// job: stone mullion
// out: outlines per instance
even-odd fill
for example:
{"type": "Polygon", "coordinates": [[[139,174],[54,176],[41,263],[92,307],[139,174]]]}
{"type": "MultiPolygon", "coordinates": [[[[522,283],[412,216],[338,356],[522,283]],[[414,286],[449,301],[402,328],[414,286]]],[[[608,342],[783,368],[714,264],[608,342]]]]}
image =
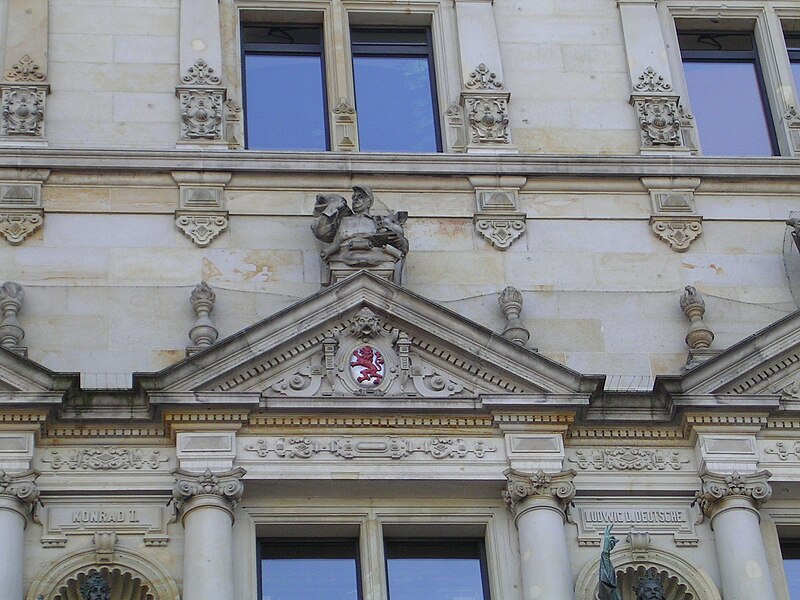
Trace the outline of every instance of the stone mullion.
{"type": "Polygon", "coordinates": [[[39,493],[35,483],[39,473],[33,470],[11,476],[0,469],[0,540],[2,540],[2,550],[0,556],[0,587],[3,591],[3,597],[12,600],[21,600],[24,596],[24,532],[31,508],[38,498],[39,493]]]}
{"type": "Polygon", "coordinates": [[[523,594],[523,600],[534,600],[540,598],[551,600],[573,600],[574,588],[564,525],[566,521],[565,508],[574,498],[575,488],[573,480],[576,473],[573,469],[552,474],[541,471],[530,473],[509,469],[504,472],[508,482],[503,495],[507,506],[514,514],[519,537],[519,546],[523,594]]]}
{"type": "Polygon", "coordinates": [[[734,472],[730,474],[719,474],[706,471],[701,474],[702,488],[696,495],[698,503],[706,516],[710,518],[714,533],[723,591],[726,600],[778,600],[770,573],[765,547],[760,528],[759,507],[772,496],[768,480],[771,475],[767,470],[745,475],[734,472]]]}

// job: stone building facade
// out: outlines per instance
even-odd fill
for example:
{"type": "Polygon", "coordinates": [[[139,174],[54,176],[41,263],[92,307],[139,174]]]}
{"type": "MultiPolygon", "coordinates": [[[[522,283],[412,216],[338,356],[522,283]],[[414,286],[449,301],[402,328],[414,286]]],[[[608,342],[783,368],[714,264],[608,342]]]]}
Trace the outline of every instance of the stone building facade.
{"type": "MultiPolygon", "coordinates": [[[[274,559],[311,560],[351,543],[356,576],[348,600],[393,600],[392,558],[454,559],[468,555],[478,564],[479,592],[439,588],[419,575],[417,584],[454,600],[593,600],[596,594],[605,527],[620,540],[610,555],[622,600],[635,600],[645,578],[668,600],[788,600],[800,531],[800,238],[793,237],[800,212],[799,5],[793,0],[3,0],[0,4],[0,411],[0,594],[10,600],[278,600],[264,565],[274,559]],[[391,82],[411,82],[423,68],[431,151],[370,150],[414,102],[394,102],[358,70],[376,57],[408,61],[391,82]],[[259,70],[247,57],[313,58],[320,82],[318,150],[266,149],[254,141],[283,130],[290,141],[312,131],[311,122],[273,107],[273,90],[314,105],[295,85],[301,71],[259,70]],[[759,99],[755,115],[730,113],[726,102],[749,94],[759,99]],[[750,149],[759,118],[768,150],[750,149]],[[729,79],[729,65],[743,65],[744,79],[729,79]]],[[[323,590],[311,567],[305,585],[323,590]]]]}

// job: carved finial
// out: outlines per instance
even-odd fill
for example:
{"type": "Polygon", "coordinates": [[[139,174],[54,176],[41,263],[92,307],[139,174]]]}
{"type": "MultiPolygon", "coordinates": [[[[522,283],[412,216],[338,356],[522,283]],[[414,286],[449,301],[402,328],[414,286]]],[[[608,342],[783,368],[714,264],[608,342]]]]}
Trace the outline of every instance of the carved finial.
{"type": "Polygon", "coordinates": [[[345,97],[340,97],[336,105],[333,110],[334,114],[355,114],[355,110],[345,97]]]}
{"type": "Polygon", "coordinates": [[[523,295],[519,290],[510,286],[506,286],[499,295],[498,300],[502,311],[506,319],[506,325],[502,333],[503,337],[513,342],[524,346],[530,338],[530,334],[520,318],[523,302],[523,295]]]}
{"type": "Polygon", "coordinates": [[[477,66],[475,70],[470,73],[468,81],[465,83],[465,87],[469,89],[478,89],[483,90],[500,89],[504,86],[501,81],[497,80],[497,75],[493,72],[483,63],[482,63],[477,66]]]}
{"type": "Polygon", "coordinates": [[[663,76],[657,74],[652,67],[647,67],[641,76],[639,76],[639,82],[634,86],[634,90],[638,92],[668,92],[672,91],[672,86],[667,82],[665,80],[663,76]]]}
{"type": "Polygon", "coordinates": [[[680,306],[686,316],[690,321],[690,325],[685,340],[690,350],[704,349],[709,348],[714,338],[714,334],[706,325],[703,320],[705,309],[705,303],[702,296],[692,285],[686,286],[686,288],[680,299],[680,306]]]}
{"type": "Polygon", "coordinates": [[[17,318],[17,315],[21,308],[24,300],[24,291],[21,285],[14,282],[8,281],[3,284],[0,288],[0,311],[2,314],[2,320],[0,323],[0,346],[12,351],[18,352],[21,349],[19,345],[25,334],[17,318]]]}
{"type": "Polygon", "coordinates": [[[105,580],[99,573],[95,573],[85,580],[80,589],[83,600],[111,600],[111,592],[109,584],[105,580]]]}
{"type": "Polygon", "coordinates": [[[10,81],[31,82],[40,82],[45,80],[45,75],[39,72],[40,68],[29,55],[25,55],[5,73],[5,78],[10,81]]]}
{"type": "Polygon", "coordinates": [[[190,67],[189,67],[186,74],[180,78],[183,83],[195,85],[219,85],[221,82],[220,78],[215,74],[215,70],[207,64],[204,59],[200,58],[190,67]]]}
{"type": "Polygon", "coordinates": [[[219,333],[209,315],[213,310],[216,297],[214,291],[204,280],[193,289],[190,297],[190,301],[197,318],[193,326],[189,332],[189,337],[193,344],[193,348],[187,348],[187,353],[191,353],[212,345],[217,340],[219,333]]]}

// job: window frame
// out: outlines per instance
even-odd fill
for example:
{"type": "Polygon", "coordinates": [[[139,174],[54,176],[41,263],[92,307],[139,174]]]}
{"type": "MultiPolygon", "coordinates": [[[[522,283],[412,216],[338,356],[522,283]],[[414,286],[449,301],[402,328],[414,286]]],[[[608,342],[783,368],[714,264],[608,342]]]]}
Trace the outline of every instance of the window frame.
{"type": "Polygon", "coordinates": [[[439,153],[443,152],[442,130],[442,122],[438,96],[436,63],[431,26],[421,26],[363,25],[351,24],[349,29],[350,39],[350,61],[353,84],[353,97],[356,104],[355,109],[358,116],[357,95],[355,76],[355,59],[360,56],[365,57],[383,56],[388,57],[414,57],[427,59],[429,85],[432,105],[435,152],[439,153]],[[426,42],[424,52],[418,50],[410,43],[396,43],[388,42],[380,44],[353,41],[353,31],[375,31],[388,32],[421,31],[425,33],[426,42]]]}
{"type": "MultiPolygon", "coordinates": [[[[685,63],[734,63],[741,64],[746,63],[753,64],[755,72],[757,92],[762,104],[772,156],[780,156],[780,149],[773,111],[768,94],[764,71],[761,64],[760,50],[755,31],[739,29],[728,29],[710,30],[706,28],[698,29],[684,29],[676,25],[676,32],[678,37],[689,34],[715,33],[719,35],[742,35],[750,37],[752,44],[752,50],[685,50],[679,46],[682,68],[685,63]]],[[[686,92],[687,104],[691,101],[687,83],[686,92]]],[[[699,127],[696,135],[702,140],[702,131],[699,127]]],[[[739,155],[723,155],[728,157],[733,156],[739,157],[739,155]]],[[[748,158],[752,155],[741,155],[748,158]]],[[[683,76],[685,83],[685,70],[683,76]]]]}
{"type": "MultiPolygon", "coordinates": [[[[297,56],[319,56],[320,61],[321,77],[323,122],[325,148],[319,151],[327,152],[331,150],[331,131],[328,89],[324,23],[284,23],[266,22],[262,23],[250,22],[240,22],[239,28],[242,101],[243,137],[244,148],[249,150],[249,132],[247,102],[247,87],[246,56],[251,55],[297,56]],[[288,27],[313,27],[319,29],[319,44],[273,44],[265,42],[246,42],[244,32],[245,28],[261,28],[266,29],[284,24],[288,27]]],[[[275,149],[269,151],[298,151],[291,149],[275,149]]]]}

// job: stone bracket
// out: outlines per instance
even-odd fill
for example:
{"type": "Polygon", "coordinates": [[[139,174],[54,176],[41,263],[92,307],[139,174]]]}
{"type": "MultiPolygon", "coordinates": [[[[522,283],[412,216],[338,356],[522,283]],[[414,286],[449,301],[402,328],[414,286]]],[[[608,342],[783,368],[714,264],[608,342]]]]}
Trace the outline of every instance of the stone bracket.
{"type": "Polygon", "coordinates": [[[229,217],[228,211],[224,210],[224,187],[231,178],[231,174],[222,172],[187,172],[177,171],[172,173],[173,179],[178,183],[180,191],[179,209],[175,211],[176,225],[197,247],[206,247],[228,227],[229,217]]]}
{"type": "Polygon", "coordinates": [[[45,126],[45,111],[46,97],[50,90],[49,84],[43,83],[34,83],[28,82],[12,83],[7,81],[0,83],[0,137],[7,138],[15,138],[15,141],[26,139],[40,142],[44,140],[45,126]]]}
{"type": "Polygon", "coordinates": [[[700,184],[699,178],[642,178],[642,182],[649,191],[651,199],[651,214],[649,225],[655,236],[667,243],[675,252],[684,252],[688,250],[692,242],[702,234],[702,216],[697,214],[694,201],[694,192],[700,184]]]}
{"type": "Polygon", "coordinates": [[[502,250],[509,248],[514,241],[521,237],[526,230],[526,215],[518,210],[519,202],[519,189],[527,182],[525,177],[492,177],[476,176],[469,178],[476,192],[477,211],[473,219],[477,232],[485,238],[496,248],[502,250]]]}
{"type": "Polygon", "coordinates": [[[15,245],[22,243],[26,238],[42,226],[44,218],[44,213],[41,201],[41,181],[16,181],[0,183],[0,232],[10,244],[15,245]]]}

